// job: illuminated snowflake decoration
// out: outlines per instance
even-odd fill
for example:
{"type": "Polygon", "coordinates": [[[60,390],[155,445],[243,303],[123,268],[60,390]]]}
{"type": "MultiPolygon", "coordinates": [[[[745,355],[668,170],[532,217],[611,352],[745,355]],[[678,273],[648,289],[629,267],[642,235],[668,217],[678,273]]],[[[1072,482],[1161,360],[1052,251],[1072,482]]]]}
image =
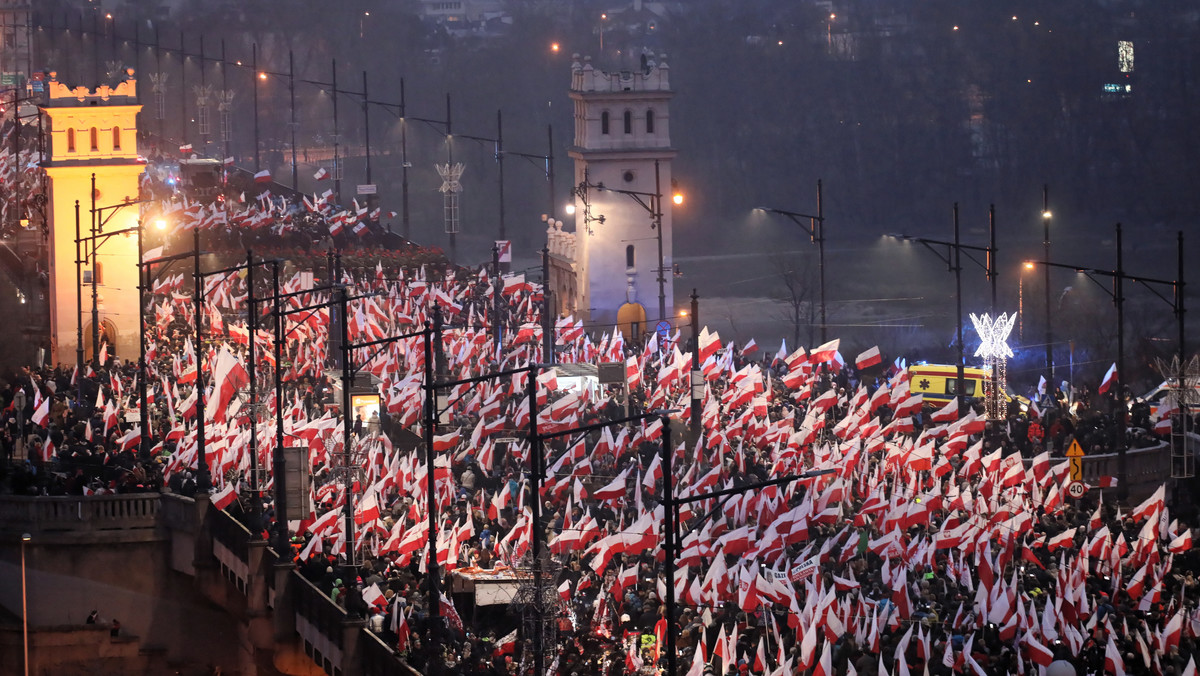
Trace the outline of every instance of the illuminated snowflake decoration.
{"type": "Polygon", "coordinates": [[[983,357],[990,374],[984,381],[984,392],[986,415],[989,420],[1004,420],[1007,416],[1008,395],[1006,382],[1007,376],[1006,370],[1007,358],[1015,356],[1007,342],[1017,317],[1016,313],[1010,314],[1004,313],[994,318],[987,314],[979,315],[972,313],[970,317],[981,340],[980,346],[973,355],[983,357]]]}
{"type": "Polygon", "coordinates": [[[1015,323],[1017,316],[1015,312],[1011,315],[1003,313],[994,319],[987,314],[979,315],[972,313],[970,317],[981,340],[981,344],[973,355],[978,357],[1006,359],[1015,355],[1007,343],[1008,337],[1015,323]]]}

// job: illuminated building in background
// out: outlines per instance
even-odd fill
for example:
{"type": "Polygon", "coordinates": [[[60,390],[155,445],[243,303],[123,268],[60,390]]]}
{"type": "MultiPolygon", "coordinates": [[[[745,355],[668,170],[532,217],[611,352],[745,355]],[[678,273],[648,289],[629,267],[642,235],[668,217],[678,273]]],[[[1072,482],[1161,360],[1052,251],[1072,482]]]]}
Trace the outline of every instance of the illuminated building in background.
{"type": "MultiPolygon", "coordinates": [[[[138,157],[136,116],[141,107],[137,102],[136,81],[131,68],[123,81],[113,87],[102,85],[91,91],[83,87],[70,88],[56,80],[56,74],[51,72],[42,111],[47,121],[47,155],[42,165],[47,175],[49,199],[50,320],[53,363],[73,363],[77,344],[77,294],[84,291],[83,314],[85,354],[91,356],[92,308],[90,291],[76,287],[76,200],[79,204],[80,234],[88,238],[92,229],[92,206],[105,209],[96,216],[103,224],[103,232],[109,233],[138,227],[138,205],[110,208],[106,207],[139,200],[139,181],[145,165],[138,157]],[[90,184],[95,174],[95,195],[90,184]]],[[[85,277],[95,276],[98,283],[100,331],[118,357],[132,360],[138,353],[138,234],[104,239],[93,257],[85,253],[85,277]]]]}

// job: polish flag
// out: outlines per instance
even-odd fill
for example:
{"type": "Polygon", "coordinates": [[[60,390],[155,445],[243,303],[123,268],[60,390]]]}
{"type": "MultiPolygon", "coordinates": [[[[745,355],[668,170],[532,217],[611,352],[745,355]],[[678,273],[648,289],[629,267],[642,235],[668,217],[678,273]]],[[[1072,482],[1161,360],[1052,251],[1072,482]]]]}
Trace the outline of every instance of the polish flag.
{"type": "Polygon", "coordinates": [[[1070,546],[1073,541],[1076,532],[1076,528],[1072,528],[1054,537],[1050,538],[1046,543],[1047,551],[1052,552],[1057,548],[1070,546]]]}
{"type": "Polygon", "coordinates": [[[179,152],[185,155],[193,153],[193,147],[190,143],[179,146],[179,152]]]}
{"type": "Polygon", "coordinates": [[[50,402],[50,398],[48,397],[43,399],[31,418],[31,422],[36,425],[44,427],[49,414],[50,402]]]}
{"type": "Polygon", "coordinates": [[[227,482],[225,488],[213,495],[211,501],[213,505],[218,509],[224,509],[231,505],[237,497],[235,489],[237,485],[233,482],[227,482]]]}
{"type": "Polygon", "coordinates": [[[956,421],[958,417],[958,401],[955,397],[943,407],[932,414],[931,418],[933,422],[944,423],[956,421]]]}
{"type": "Polygon", "coordinates": [[[699,347],[699,359],[701,363],[721,348],[718,332],[709,333],[706,326],[700,332],[698,343],[699,347]]]}
{"type": "Polygon", "coordinates": [[[1192,536],[1191,529],[1188,529],[1173,539],[1167,546],[1168,552],[1175,554],[1181,554],[1189,550],[1192,545],[1192,536]]]}
{"type": "Polygon", "coordinates": [[[269,170],[264,170],[257,172],[254,176],[254,183],[267,183],[271,181],[271,175],[269,170]]]}
{"type": "Polygon", "coordinates": [[[875,346],[861,353],[856,358],[856,369],[862,370],[881,363],[881,354],[878,346],[875,346]]]}
{"type": "Polygon", "coordinates": [[[837,352],[840,343],[840,339],[835,339],[816,348],[811,352],[809,360],[812,364],[827,362],[833,360],[834,356],[837,352]]]}
{"type": "Polygon", "coordinates": [[[231,156],[229,157],[224,158],[223,163],[226,166],[231,166],[235,163],[234,157],[231,156]]]}
{"type": "Polygon", "coordinates": [[[324,167],[320,167],[314,174],[314,179],[318,181],[325,180],[329,177],[329,173],[324,167]]]}
{"type": "Polygon", "coordinates": [[[1106,373],[1097,391],[1100,395],[1106,393],[1117,377],[1117,370],[1114,362],[1106,373]]]}
{"type": "Polygon", "coordinates": [[[1125,676],[1123,659],[1113,640],[1112,634],[1110,632],[1104,655],[1105,667],[1105,671],[1116,676],[1125,676]]]}
{"type": "Polygon", "coordinates": [[[433,440],[433,447],[434,451],[446,451],[452,449],[459,443],[461,436],[461,430],[457,430],[449,434],[435,436],[433,440]]]}

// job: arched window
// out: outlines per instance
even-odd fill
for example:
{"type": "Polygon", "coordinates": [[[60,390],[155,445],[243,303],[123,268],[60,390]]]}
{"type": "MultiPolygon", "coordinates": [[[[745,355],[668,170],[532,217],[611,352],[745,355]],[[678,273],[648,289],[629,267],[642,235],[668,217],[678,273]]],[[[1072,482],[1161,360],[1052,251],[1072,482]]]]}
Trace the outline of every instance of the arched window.
{"type": "Polygon", "coordinates": [[[625,134],[632,134],[632,112],[628,110],[624,111],[623,125],[625,134]]]}
{"type": "Polygon", "coordinates": [[[119,126],[114,126],[112,129],[112,140],[113,150],[117,151],[121,149],[121,134],[119,126]]]}
{"type": "Polygon", "coordinates": [[[645,116],[646,131],[649,135],[655,133],[655,117],[653,109],[647,109],[645,116]]]}
{"type": "Polygon", "coordinates": [[[606,135],[610,133],[609,129],[610,125],[610,116],[608,111],[603,111],[601,115],[601,134],[606,135]]]}
{"type": "Polygon", "coordinates": [[[99,150],[98,145],[98,128],[93,126],[90,130],[90,149],[94,152],[99,150]]]}
{"type": "Polygon", "coordinates": [[[627,245],[625,253],[626,261],[626,268],[635,268],[635,246],[631,244],[627,245]]]}
{"type": "Polygon", "coordinates": [[[67,130],[67,152],[75,152],[76,150],[75,130],[71,128],[67,130]]]}

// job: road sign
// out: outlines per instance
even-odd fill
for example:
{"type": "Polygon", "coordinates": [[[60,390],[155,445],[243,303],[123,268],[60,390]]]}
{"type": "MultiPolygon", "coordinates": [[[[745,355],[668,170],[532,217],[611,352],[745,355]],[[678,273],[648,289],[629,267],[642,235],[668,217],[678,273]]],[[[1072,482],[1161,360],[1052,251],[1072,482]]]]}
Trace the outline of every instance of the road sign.
{"type": "Polygon", "coordinates": [[[1085,495],[1088,489],[1086,485],[1080,481],[1071,481],[1066,488],[1067,495],[1072,498],[1079,499],[1085,495]]]}
{"type": "Polygon", "coordinates": [[[1070,466],[1070,478],[1072,482],[1080,482],[1083,478],[1083,465],[1082,461],[1084,453],[1078,441],[1074,439],[1066,452],[1066,456],[1069,460],[1070,466]]]}
{"type": "Polygon", "coordinates": [[[670,338],[671,323],[665,320],[657,322],[656,329],[660,343],[660,347],[670,338]]]}

